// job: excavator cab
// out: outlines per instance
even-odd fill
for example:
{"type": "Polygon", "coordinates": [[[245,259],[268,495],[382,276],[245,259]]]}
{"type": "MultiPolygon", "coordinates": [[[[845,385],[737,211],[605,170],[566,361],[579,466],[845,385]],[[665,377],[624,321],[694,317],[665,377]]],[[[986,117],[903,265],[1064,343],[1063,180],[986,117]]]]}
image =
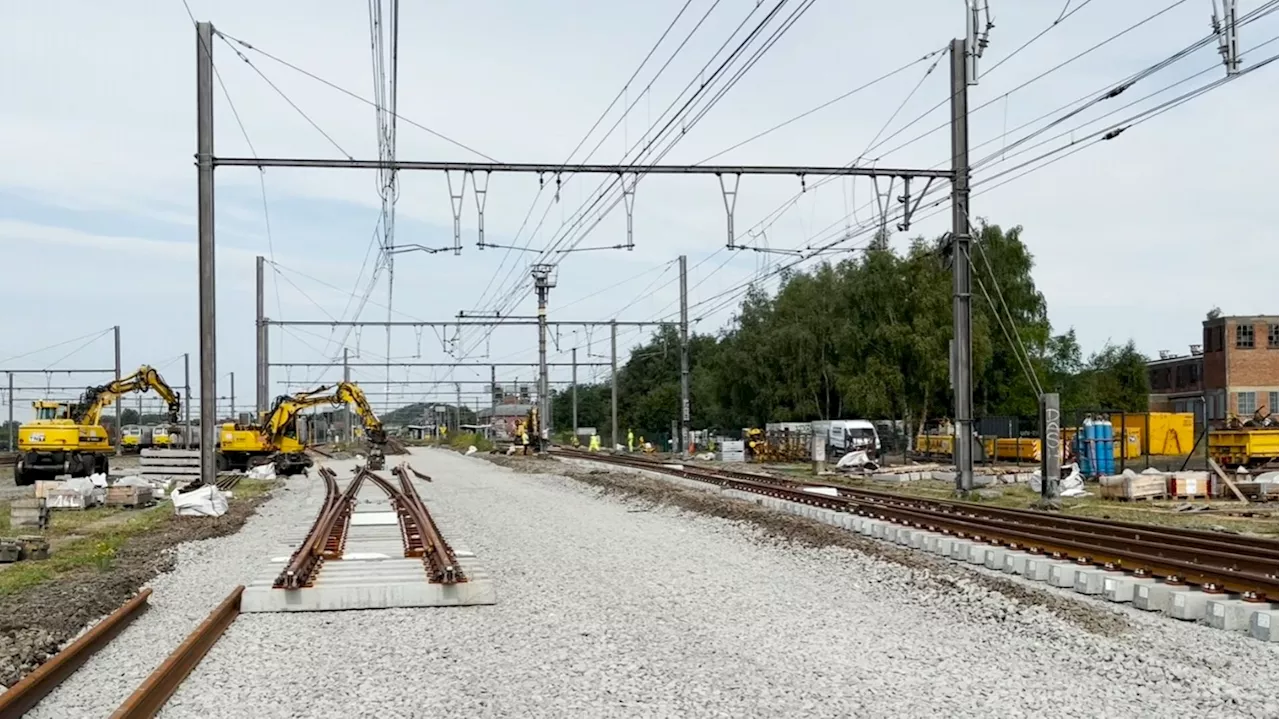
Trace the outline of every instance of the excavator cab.
{"type": "Polygon", "coordinates": [[[33,402],[33,406],[36,422],[49,422],[60,419],[69,419],[69,410],[68,405],[64,403],[45,400],[42,400],[33,402]]]}

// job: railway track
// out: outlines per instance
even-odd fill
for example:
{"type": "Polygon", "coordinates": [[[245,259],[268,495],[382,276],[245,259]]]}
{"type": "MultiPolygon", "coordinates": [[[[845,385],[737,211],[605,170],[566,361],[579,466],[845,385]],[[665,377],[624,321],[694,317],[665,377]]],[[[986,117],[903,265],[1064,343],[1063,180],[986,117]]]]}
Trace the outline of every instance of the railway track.
{"type": "Polygon", "coordinates": [[[638,468],[840,512],[847,512],[920,529],[1119,571],[1160,578],[1171,583],[1196,585],[1210,593],[1238,592],[1245,600],[1276,602],[1280,597],[1280,582],[1277,577],[1280,554],[1276,540],[1054,514],[1046,512],[986,506],[978,503],[913,497],[883,491],[796,480],[758,473],[671,464],[631,457],[557,449],[552,454],[638,468]]]}
{"type": "MultiPolygon", "coordinates": [[[[468,581],[448,543],[444,540],[412,482],[413,476],[428,482],[432,479],[404,463],[392,469],[395,482],[360,466],[346,488],[339,488],[336,473],[324,466],[320,471],[327,493],[312,528],[274,584],[278,589],[293,590],[309,587],[325,560],[340,560],[356,496],[366,481],[386,491],[399,517],[405,557],[422,558],[429,581],[453,585],[468,581]]],[[[157,715],[187,677],[239,616],[245,586],[237,586],[111,715],[112,719],[146,719],[157,715]]],[[[138,616],[145,612],[152,589],[143,590],[0,696],[0,719],[22,716],[56,688],[138,616]]],[[[238,478],[226,477],[218,481],[219,488],[231,489],[238,478]]]]}

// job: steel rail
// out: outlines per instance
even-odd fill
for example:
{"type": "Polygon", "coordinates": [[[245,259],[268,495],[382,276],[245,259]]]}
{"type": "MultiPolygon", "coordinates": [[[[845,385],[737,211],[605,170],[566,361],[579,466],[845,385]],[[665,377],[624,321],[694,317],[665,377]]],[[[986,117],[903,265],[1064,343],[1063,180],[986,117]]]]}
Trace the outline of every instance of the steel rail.
{"type": "MultiPolygon", "coordinates": [[[[1157,526],[1099,518],[1057,515],[1034,510],[990,506],[978,503],[918,497],[886,491],[817,482],[812,482],[750,472],[685,464],[686,468],[697,469],[745,480],[799,487],[823,488],[837,491],[840,495],[868,499],[878,498],[888,503],[945,508],[949,511],[974,516],[992,516],[1039,526],[1050,524],[1095,534],[1103,534],[1140,541],[1156,541],[1177,542],[1188,548],[1234,552],[1280,563],[1280,544],[1271,538],[1236,535],[1228,535],[1200,530],[1157,526]]],[[[612,456],[608,461],[648,467],[659,462],[637,458],[612,456]]]]}
{"type": "Polygon", "coordinates": [[[320,473],[326,483],[326,498],[321,510],[307,535],[274,582],[273,587],[294,590],[310,585],[323,559],[340,557],[352,509],[363,480],[363,474],[357,474],[348,485],[345,491],[339,493],[335,474],[327,468],[321,468],[320,473]]]}
{"type": "Polygon", "coordinates": [[[423,561],[429,581],[433,583],[450,584],[465,582],[467,578],[458,564],[453,551],[440,534],[421,499],[403,471],[396,471],[402,485],[398,487],[374,472],[365,468],[359,473],[379,486],[390,498],[399,518],[406,557],[420,557],[423,561]]]}
{"type": "Polygon", "coordinates": [[[240,600],[245,587],[237,586],[213,611],[148,677],[121,705],[112,715],[110,719],[149,719],[157,715],[185,679],[190,674],[240,614],[240,600]]]}
{"type": "Polygon", "coordinates": [[[1208,591],[1237,591],[1249,599],[1275,601],[1280,595],[1276,560],[1234,547],[1206,549],[1180,546],[1181,536],[1170,539],[1144,539],[1066,527],[1056,522],[1064,518],[1041,513],[1031,513],[1037,521],[985,513],[988,508],[966,503],[911,498],[910,502],[892,503],[880,496],[860,497],[856,494],[832,496],[804,491],[801,483],[759,481],[767,478],[740,479],[725,472],[612,457],[608,455],[590,455],[582,458],[648,469],[813,506],[874,517],[914,527],[960,536],[1113,569],[1160,576],[1171,582],[1199,584],[1208,591]],[[954,505],[964,505],[958,512],[954,505]]]}
{"type": "Polygon", "coordinates": [[[6,690],[0,697],[0,717],[20,717],[29,711],[70,676],[87,660],[137,617],[147,609],[152,590],[148,588],[141,591],[64,648],[6,690]]]}

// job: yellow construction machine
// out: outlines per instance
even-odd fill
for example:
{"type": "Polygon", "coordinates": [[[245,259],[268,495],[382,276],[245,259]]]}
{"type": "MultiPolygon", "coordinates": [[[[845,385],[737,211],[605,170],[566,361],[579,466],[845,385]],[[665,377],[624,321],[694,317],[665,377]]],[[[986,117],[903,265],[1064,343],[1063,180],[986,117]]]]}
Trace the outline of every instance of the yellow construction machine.
{"type": "Polygon", "coordinates": [[[363,391],[355,383],[341,382],[333,386],[322,386],[313,390],[278,397],[260,425],[223,424],[219,430],[218,469],[247,469],[251,466],[272,463],[277,474],[284,476],[300,474],[312,466],[313,462],[305,451],[306,447],[297,437],[297,419],[301,410],[325,404],[351,406],[361,421],[371,447],[368,455],[367,468],[376,470],[384,467],[386,434],[380,421],[369,404],[363,391]]]}
{"type": "Polygon", "coordinates": [[[19,455],[15,470],[15,482],[19,485],[31,485],[38,479],[51,479],[62,473],[77,477],[108,472],[108,457],[112,449],[107,430],[100,423],[102,412],[122,395],[154,390],[167,402],[170,422],[176,422],[181,401],[179,396],[151,366],[143,365],[134,374],[99,386],[87,388],[77,403],[70,404],[46,400],[34,401],[35,419],[19,427],[18,449],[19,455]]]}

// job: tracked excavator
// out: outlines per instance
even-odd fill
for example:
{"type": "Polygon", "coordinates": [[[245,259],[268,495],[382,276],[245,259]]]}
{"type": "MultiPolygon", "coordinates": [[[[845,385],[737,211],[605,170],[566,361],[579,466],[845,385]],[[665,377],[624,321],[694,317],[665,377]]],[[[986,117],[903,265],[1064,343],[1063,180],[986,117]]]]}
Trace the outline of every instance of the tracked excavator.
{"type": "Polygon", "coordinates": [[[50,479],[62,474],[79,477],[108,472],[108,455],[113,451],[106,428],[100,423],[103,410],[125,394],[155,390],[168,405],[169,422],[177,422],[181,399],[154,368],[144,364],[132,375],[101,385],[87,388],[76,403],[66,403],[44,400],[34,402],[35,419],[19,427],[18,442],[19,455],[15,470],[15,484],[29,485],[40,479],[50,479]]]}
{"type": "Polygon", "coordinates": [[[224,424],[220,429],[219,440],[218,466],[220,470],[239,469],[244,470],[261,464],[272,463],[277,475],[285,476],[303,473],[314,464],[297,435],[297,418],[302,409],[323,405],[346,405],[351,407],[362,422],[367,440],[371,445],[367,460],[368,469],[384,469],[386,434],[381,422],[370,406],[363,391],[354,383],[341,382],[333,386],[322,386],[312,390],[278,397],[259,425],[224,424]]]}

